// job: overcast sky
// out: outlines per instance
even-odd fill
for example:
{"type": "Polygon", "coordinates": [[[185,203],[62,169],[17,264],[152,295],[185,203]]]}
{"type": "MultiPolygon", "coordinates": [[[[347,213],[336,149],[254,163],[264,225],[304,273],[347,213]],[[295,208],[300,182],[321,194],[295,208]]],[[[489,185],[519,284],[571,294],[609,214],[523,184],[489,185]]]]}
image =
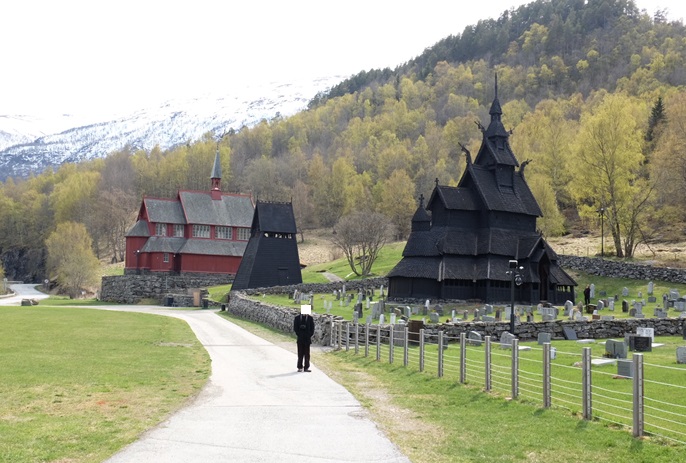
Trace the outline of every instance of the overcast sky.
{"type": "MultiPolygon", "coordinates": [[[[124,0],[112,1],[82,0],[6,0],[0,8],[0,114],[115,113],[139,108],[168,99],[221,90],[233,93],[247,82],[270,81],[280,82],[334,75],[345,77],[373,68],[394,67],[418,55],[426,48],[448,35],[461,33],[465,26],[490,17],[497,18],[504,10],[529,2],[520,0],[425,0],[410,2],[400,0],[246,0],[242,1],[216,0],[124,0]]],[[[686,18],[686,0],[637,0],[638,6],[652,13],[658,8],[668,10],[668,19],[686,18]]]]}

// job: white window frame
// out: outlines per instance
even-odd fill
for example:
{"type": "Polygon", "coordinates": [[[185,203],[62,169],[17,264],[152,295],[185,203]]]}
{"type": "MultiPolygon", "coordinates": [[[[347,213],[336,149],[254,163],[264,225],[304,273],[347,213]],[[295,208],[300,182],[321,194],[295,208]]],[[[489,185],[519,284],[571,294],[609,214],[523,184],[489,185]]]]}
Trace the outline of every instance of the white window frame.
{"type": "Polygon", "coordinates": [[[250,238],[251,233],[251,229],[249,228],[240,227],[238,228],[237,229],[237,239],[241,241],[248,241],[250,238]]]}
{"type": "Polygon", "coordinates": [[[182,224],[174,224],[173,228],[173,236],[176,237],[184,237],[185,233],[185,226],[182,224]]]}
{"type": "Polygon", "coordinates": [[[220,239],[227,240],[231,240],[233,236],[232,229],[231,227],[221,226],[216,226],[215,229],[215,238],[220,239]]]}
{"type": "Polygon", "coordinates": [[[210,238],[210,226],[208,225],[199,225],[195,224],[197,225],[193,225],[193,229],[192,234],[193,238],[210,238]]]}
{"type": "Polygon", "coordinates": [[[158,236],[167,236],[167,224],[165,223],[156,223],[155,226],[155,235],[158,236]]]}

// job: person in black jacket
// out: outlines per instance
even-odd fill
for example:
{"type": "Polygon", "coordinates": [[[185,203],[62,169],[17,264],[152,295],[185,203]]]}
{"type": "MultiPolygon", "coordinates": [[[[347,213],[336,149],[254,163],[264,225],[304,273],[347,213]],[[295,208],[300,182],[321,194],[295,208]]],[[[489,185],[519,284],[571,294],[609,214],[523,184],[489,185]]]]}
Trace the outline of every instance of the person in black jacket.
{"type": "Polygon", "coordinates": [[[294,318],[294,328],[297,338],[297,347],[298,355],[297,366],[298,372],[310,372],[310,351],[311,339],[314,334],[315,327],[313,318],[310,314],[301,313],[294,318]]]}

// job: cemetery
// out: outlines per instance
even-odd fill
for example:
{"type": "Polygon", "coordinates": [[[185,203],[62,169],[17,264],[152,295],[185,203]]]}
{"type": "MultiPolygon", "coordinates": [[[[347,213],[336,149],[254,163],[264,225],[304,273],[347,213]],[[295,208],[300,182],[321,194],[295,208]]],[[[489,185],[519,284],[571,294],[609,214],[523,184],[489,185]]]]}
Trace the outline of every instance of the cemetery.
{"type": "Polygon", "coordinates": [[[288,331],[294,311],[302,304],[312,304],[317,327],[314,342],[354,353],[444,376],[504,397],[522,397],[542,403],[546,407],[555,406],[577,411],[587,419],[607,420],[632,430],[634,436],[653,435],[682,442],[686,441],[686,412],[686,387],[674,379],[674,371],[686,371],[686,321],[684,299],[676,288],[664,290],[664,283],[648,282],[640,287],[628,285],[616,289],[593,284],[592,303],[585,307],[570,301],[561,306],[515,304],[515,332],[510,332],[511,305],[437,301],[387,301],[383,279],[325,285],[301,285],[284,293],[285,288],[249,291],[232,296],[230,312],[288,331]],[[635,382],[641,380],[642,402],[654,406],[648,417],[640,416],[633,401],[635,382]],[[554,371],[548,382],[540,380],[546,369],[554,371]]]}

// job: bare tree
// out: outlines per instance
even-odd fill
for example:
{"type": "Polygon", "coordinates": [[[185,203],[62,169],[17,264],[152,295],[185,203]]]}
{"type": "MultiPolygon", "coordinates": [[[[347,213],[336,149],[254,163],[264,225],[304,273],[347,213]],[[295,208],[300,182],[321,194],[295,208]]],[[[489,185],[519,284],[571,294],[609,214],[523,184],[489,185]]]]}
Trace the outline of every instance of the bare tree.
{"type": "Polygon", "coordinates": [[[352,213],[343,217],[336,223],[332,243],[343,251],[352,271],[358,276],[370,276],[372,266],[378,256],[379,251],[384,245],[392,232],[392,227],[390,221],[385,215],[374,212],[359,212],[352,213]]]}

